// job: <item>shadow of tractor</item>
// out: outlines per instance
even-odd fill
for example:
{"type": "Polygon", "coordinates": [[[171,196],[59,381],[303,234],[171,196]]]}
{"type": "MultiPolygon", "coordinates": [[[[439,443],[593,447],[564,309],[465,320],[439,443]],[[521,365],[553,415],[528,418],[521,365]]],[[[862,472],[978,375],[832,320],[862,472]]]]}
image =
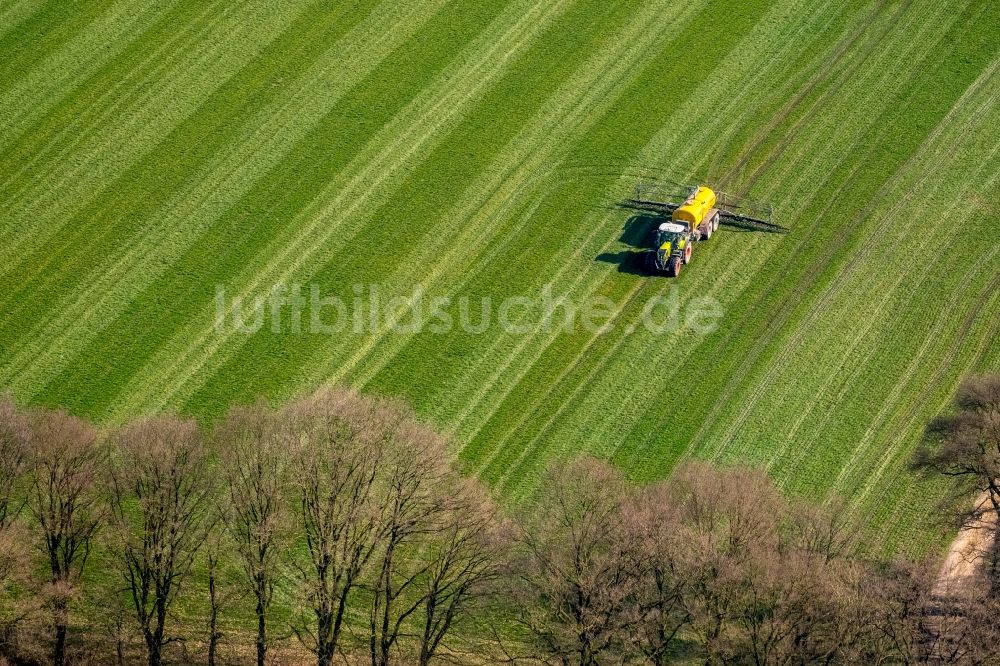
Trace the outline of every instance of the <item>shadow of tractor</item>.
{"type": "Polygon", "coordinates": [[[648,214],[641,214],[630,217],[625,223],[619,241],[631,248],[615,252],[607,252],[599,254],[595,260],[617,265],[619,272],[639,276],[649,276],[655,274],[647,268],[647,260],[648,254],[651,249],[651,241],[654,229],[665,219],[660,216],[648,214]]]}

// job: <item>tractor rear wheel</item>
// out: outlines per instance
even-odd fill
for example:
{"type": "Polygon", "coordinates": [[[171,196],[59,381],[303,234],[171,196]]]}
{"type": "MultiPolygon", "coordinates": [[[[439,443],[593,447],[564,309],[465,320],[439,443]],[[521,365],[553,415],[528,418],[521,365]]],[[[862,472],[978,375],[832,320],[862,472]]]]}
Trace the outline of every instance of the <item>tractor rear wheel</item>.
{"type": "Polygon", "coordinates": [[[667,272],[668,276],[673,277],[678,277],[681,271],[682,264],[681,257],[675,256],[670,258],[667,267],[667,272]]]}
{"type": "Polygon", "coordinates": [[[713,221],[707,221],[704,226],[703,230],[701,232],[701,240],[707,240],[711,238],[713,231],[713,221]]]}
{"type": "Polygon", "coordinates": [[[720,214],[717,212],[714,217],[713,221],[712,222],[712,230],[713,232],[718,230],[720,223],[720,214]]]}

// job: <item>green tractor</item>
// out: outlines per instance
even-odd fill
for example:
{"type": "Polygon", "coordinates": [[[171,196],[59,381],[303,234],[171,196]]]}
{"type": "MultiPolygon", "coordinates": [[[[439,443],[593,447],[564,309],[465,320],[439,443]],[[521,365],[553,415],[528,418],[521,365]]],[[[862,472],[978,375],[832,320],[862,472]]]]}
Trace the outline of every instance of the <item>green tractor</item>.
{"type": "Polygon", "coordinates": [[[706,186],[688,187],[681,193],[668,194],[651,196],[651,186],[638,185],[635,198],[626,200],[625,205],[631,208],[671,215],[670,219],[658,225],[655,231],[654,244],[646,259],[646,269],[652,273],[664,273],[671,277],[678,277],[683,266],[691,261],[694,241],[709,240],[722,223],[754,230],[780,233],[789,231],[784,227],[773,223],[771,207],[766,204],[760,204],[722,194],[718,195],[706,186]]]}
{"type": "MultiPolygon", "coordinates": [[[[647,269],[651,272],[662,272],[671,277],[679,276],[682,266],[690,262],[692,255],[694,241],[710,238],[711,230],[704,235],[699,230],[691,231],[687,225],[671,222],[664,222],[657,227],[655,234],[654,247],[647,255],[647,269]]],[[[713,223],[717,229],[718,220],[713,223]]]]}

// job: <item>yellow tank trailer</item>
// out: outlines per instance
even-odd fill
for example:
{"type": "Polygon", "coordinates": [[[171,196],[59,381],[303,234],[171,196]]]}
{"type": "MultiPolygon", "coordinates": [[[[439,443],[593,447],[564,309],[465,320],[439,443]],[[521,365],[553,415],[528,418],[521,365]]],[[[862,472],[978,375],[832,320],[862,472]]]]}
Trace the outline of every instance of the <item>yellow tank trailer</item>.
{"type": "Polygon", "coordinates": [[[685,224],[692,230],[699,227],[715,206],[716,202],[716,194],[709,187],[699,186],[693,195],[686,200],[683,204],[673,211],[671,219],[675,222],[685,224]]]}
{"type": "Polygon", "coordinates": [[[685,186],[681,192],[665,190],[661,184],[637,184],[634,198],[624,200],[624,206],[658,214],[663,221],[655,228],[654,244],[646,259],[646,269],[653,274],[663,272],[671,276],[677,276],[683,266],[691,260],[694,241],[708,240],[718,228],[723,218],[730,225],[758,231],[783,233],[789,230],[772,222],[772,210],[770,205],[722,193],[718,194],[707,186],[685,186]]]}

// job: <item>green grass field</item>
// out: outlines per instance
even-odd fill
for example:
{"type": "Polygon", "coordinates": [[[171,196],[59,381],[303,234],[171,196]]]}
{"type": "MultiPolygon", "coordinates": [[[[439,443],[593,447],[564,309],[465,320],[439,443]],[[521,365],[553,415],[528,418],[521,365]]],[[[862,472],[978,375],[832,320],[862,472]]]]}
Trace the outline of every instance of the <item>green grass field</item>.
{"type": "Polygon", "coordinates": [[[938,543],[937,531],[923,527],[941,490],[906,473],[907,458],[928,419],[943,408],[963,373],[1000,367],[1000,4],[986,0],[888,2],[764,0],[404,0],[306,1],[0,0],[0,388],[27,402],[61,405],[110,423],[168,407],[209,419],[260,394],[280,400],[328,380],[407,399],[423,417],[454,437],[464,462],[514,503],[527,495],[545,462],[584,450],[612,460],[640,480],[662,477],[684,455],[765,466],[784,488],[818,498],[841,494],[879,552],[922,551],[938,543]],[[376,285],[385,298],[410,294],[417,283],[430,295],[502,298],[551,291],[580,304],[600,294],[615,302],[613,325],[605,333],[551,330],[527,317],[528,333],[399,332],[383,321],[372,330],[335,336],[264,329],[252,335],[215,328],[217,284],[230,296],[264,295],[277,283],[312,285],[349,297],[354,284],[376,285]],[[787,236],[723,231],[701,246],[679,280],[639,275],[603,258],[632,253],[627,211],[615,206],[641,177],[667,174],[772,202],[787,236]],[[652,297],[715,298],[724,312],[712,334],[629,332],[652,297]]]}

